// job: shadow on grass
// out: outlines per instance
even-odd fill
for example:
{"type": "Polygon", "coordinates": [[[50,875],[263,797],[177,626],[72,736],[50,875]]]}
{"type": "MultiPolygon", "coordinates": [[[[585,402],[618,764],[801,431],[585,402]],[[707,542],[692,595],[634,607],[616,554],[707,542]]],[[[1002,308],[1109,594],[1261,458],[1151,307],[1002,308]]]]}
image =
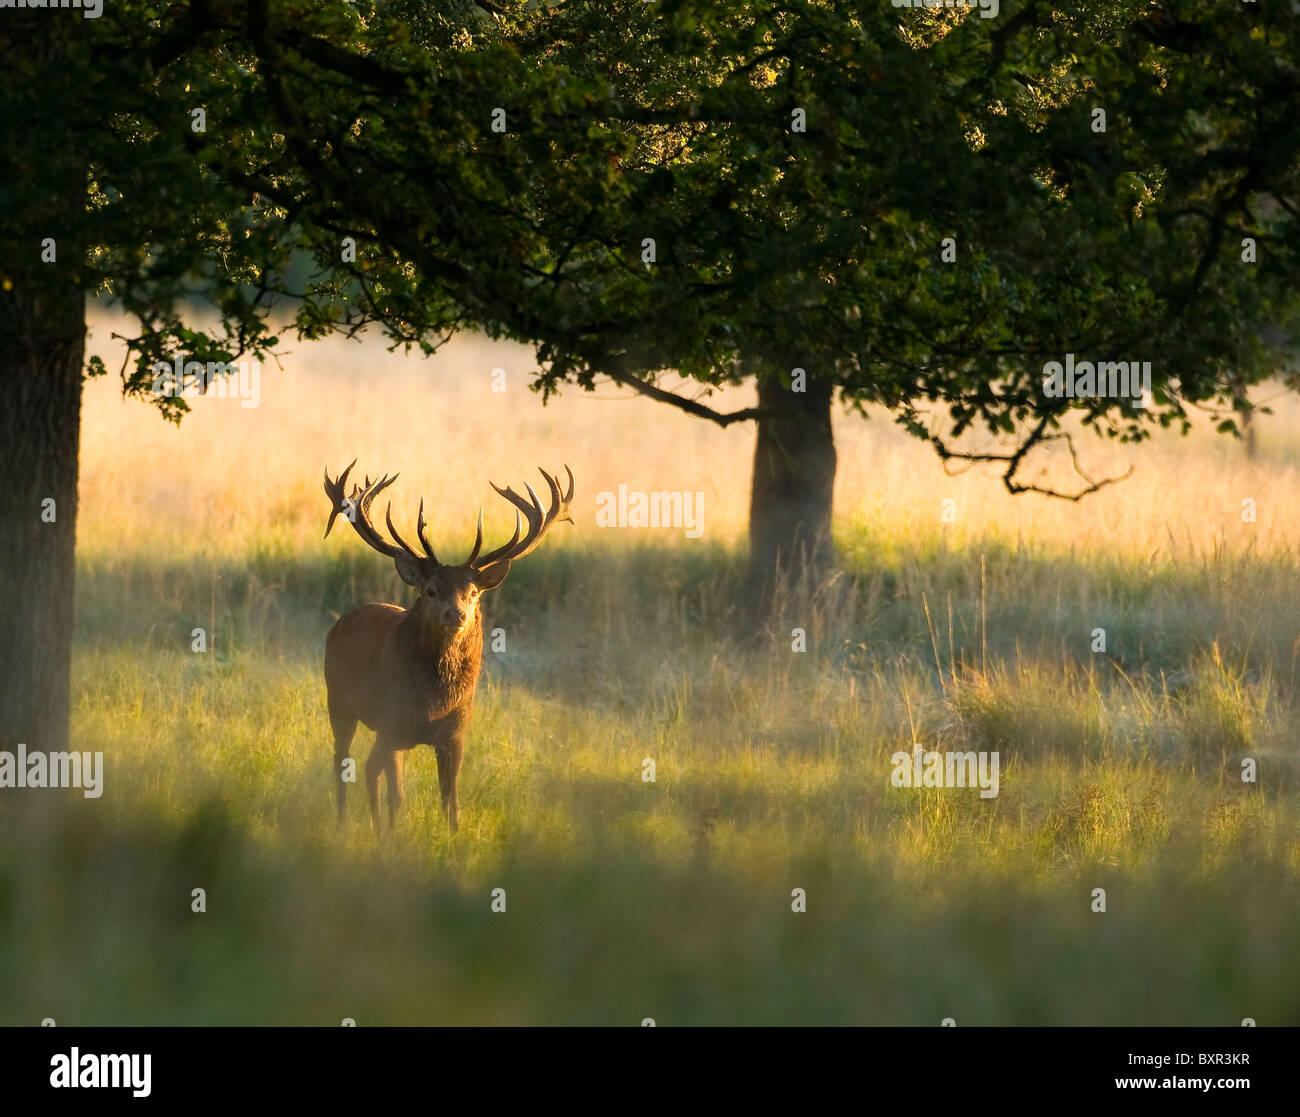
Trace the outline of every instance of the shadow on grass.
{"type": "MultiPolygon", "coordinates": [[[[793,626],[805,629],[808,650],[802,661],[862,673],[903,660],[926,664],[941,679],[959,667],[1029,662],[1100,671],[1160,684],[1213,646],[1225,662],[1244,672],[1268,671],[1294,689],[1300,627],[1296,564],[1282,559],[1219,557],[1196,566],[1036,553],[995,543],[963,551],[872,549],[869,538],[845,541],[845,577],[831,609],[792,599],[774,624],[776,653],[790,652],[793,626]]],[[[722,656],[736,662],[753,654],[742,555],[718,546],[623,546],[605,550],[562,548],[529,557],[484,604],[485,630],[503,629],[509,650],[501,658],[485,654],[486,669],[583,702],[593,673],[617,673],[625,686],[644,689],[658,664],[722,656]]],[[[319,662],[325,634],[338,615],[369,600],[410,601],[387,560],[355,550],[305,555],[269,545],[250,554],[201,563],[133,556],[93,564],[79,573],[77,610],[79,648],[189,651],[194,627],[203,627],[217,656],[261,651],[294,662],[319,662]]]]}

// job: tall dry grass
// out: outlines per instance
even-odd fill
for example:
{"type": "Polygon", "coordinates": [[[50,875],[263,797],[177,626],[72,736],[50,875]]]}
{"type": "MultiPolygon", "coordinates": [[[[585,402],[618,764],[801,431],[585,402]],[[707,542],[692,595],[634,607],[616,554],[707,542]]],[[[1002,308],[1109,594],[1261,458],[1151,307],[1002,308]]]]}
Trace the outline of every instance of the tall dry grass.
{"type": "MultiPolygon", "coordinates": [[[[955,478],[884,418],[837,417],[836,532],[846,571],[839,594],[789,605],[788,624],[808,629],[805,653],[781,636],[756,647],[739,622],[751,431],[724,430],[610,389],[541,404],[527,389],[528,353],[466,337],[429,362],[341,341],[299,346],[262,376],[260,406],[201,399],[178,432],[101,381],[87,387],[83,443],[74,735],[110,761],[103,800],[61,796],[6,806],[21,840],[0,853],[0,1020],[106,1023],[577,1023],[938,1023],[1300,1023],[1300,825],[1297,788],[1296,406],[1259,421],[1259,458],[1205,434],[1129,450],[1085,439],[1083,459],[1095,476],[1137,465],[1133,478],[1077,504],[1006,495],[996,476],[978,468],[955,478]],[[394,511],[407,524],[421,495],[431,499],[434,542],[452,553],[467,545],[480,501],[494,535],[509,525],[486,480],[519,485],[536,465],[571,464],[580,492],[576,529],[559,528],[487,604],[488,623],[506,630],[507,652],[489,656],[465,764],[461,834],[451,840],[440,821],[433,759],[418,749],[408,765],[409,810],[395,833],[376,843],[356,809],[343,833],[334,831],[320,652],[332,616],[363,601],[403,593],[391,567],[347,532],[325,539],[320,472],[356,458],[372,473],[401,470],[394,511]],[[596,528],[595,494],[618,488],[703,491],[705,535],[596,528]],[[913,746],[999,752],[1001,792],[892,788],[890,755],[913,746]],[[209,631],[209,653],[189,650],[193,627],[209,631]],[[192,888],[208,889],[207,913],[190,911],[192,888]],[[509,894],[507,913],[490,911],[496,887],[509,894]],[[506,392],[490,391],[494,367],[506,369],[506,392]],[[1258,782],[1241,781],[1243,759],[1258,764],[1258,782]]],[[[93,349],[110,358],[111,319],[96,317],[93,349]]],[[[739,391],[710,401],[724,410],[751,402],[739,391]]]]}

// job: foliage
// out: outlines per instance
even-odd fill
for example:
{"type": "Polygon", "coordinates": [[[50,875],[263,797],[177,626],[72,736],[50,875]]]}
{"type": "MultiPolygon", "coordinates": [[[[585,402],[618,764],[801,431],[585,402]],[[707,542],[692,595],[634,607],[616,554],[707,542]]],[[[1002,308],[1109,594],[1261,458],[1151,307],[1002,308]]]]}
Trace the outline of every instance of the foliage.
{"type": "MultiPolygon", "coordinates": [[[[154,360],[269,356],[276,300],[291,296],[300,337],[381,321],[395,343],[434,349],[449,331],[468,324],[535,345],[542,393],[604,374],[636,386],[673,367],[710,386],[797,367],[833,381],[851,404],[881,403],[946,457],[966,454],[949,439],[975,427],[1013,444],[975,457],[1002,461],[1011,487],[1032,445],[1059,436],[1063,412],[1076,406],[1099,432],[1140,440],[1153,424],[1185,426],[1207,404],[1230,433],[1243,386],[1273,369],[1260,325],[1292,322],[1297,258],[1297,17],[1289,5],[1007,2],[994,20],[973,9],[907,9],[830,0],[791,6],[771,0],[469,4],[250,2],[163,6],[127,0],[61,31],[23,60],[6,92],[5,233],[42,227],[44,136],[71,128],[89,178],[89,205],[74,238],[86,247],[82,286],[118,298],[141,322],[127,390],[147,392],[154,360]],[[1142,411],[1118,399],[1046,399],[1041,365],[1070,351],[1086,359],[1152,361],[1154,401],[1142,411]],[[210,334],[184,325],[183,302],[201,290],[221,311],[223,328],[210,334]],[[289,283],[296,253],[316,263],[305,286],[289,283]],[[1258,263],[1243,262],[1243,237],[1257,241],[1258,263]],[[206,109],[207,132],[190,130],[194,108],[206,109]],[[356,239],[356,262],[343,259],[343,238],[356,239]],[[645,238],[655,240],[654,264],[642,263],[645,238]],[[16,134],[34,115],[49,126],[16,134]],[[951,236],[956,261],[939,256],[951,236]]],[[[30,281],[33,266],[9,263],[13,281],[30,281]]],[[[187,405],[167,396],[156,402],[173,417],[187,405]]]]}

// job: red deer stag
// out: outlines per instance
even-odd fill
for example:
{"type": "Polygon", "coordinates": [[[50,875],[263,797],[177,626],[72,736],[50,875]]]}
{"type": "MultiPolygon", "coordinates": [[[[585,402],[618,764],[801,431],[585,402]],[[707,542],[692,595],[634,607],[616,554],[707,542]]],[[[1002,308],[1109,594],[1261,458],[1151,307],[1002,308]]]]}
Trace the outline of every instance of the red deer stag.
{"type": "Polygon", "coordinates": [[[533,552],[554,522],[570,519],[575,480],[567,465],[568,489],[563,494],[555,478],[541,470],[550,491],[550,508],[545,509],[530,485],[525,485],[529,498],[492,484],[494,490],[516,507],[515,533],[507,543],[483,555],[483,517],[480,509],[476,539],[468,558],[458,566],[441,563],[426,538],[422,499],[415,531],[425,554],[418,554],[394,529],[389,503],[385,522],[395,543],[388,542],[370,520],[370,506],[375,497],[395,481],[397,475],[367,481],[345,497],[345,484],[355,461],[333,482],[325,472],[325,491],[332,503],[326,537],[341,512],[366,544],[394,560],[398,575],[420,595],[410,609],[379,603],[364,604],[341,617],[327,636],[324,668],[334,745],[338,822],[344,821],[346,784],[343,775],[358,720],[376,732],[376,741],[364,767],[373,827],[379,828],[379,779],[385,775],[391,827],[403,799],[402,753],[418,744],[432,745],[436,754],[442,805],[453,833],[458,827],[457,782],[474,694],[480,672],[483,635],[479,604],[481,594],[502,584],[513,561],[533,552]],[[522,539],[520,512],[528,524],[522,539]]]}

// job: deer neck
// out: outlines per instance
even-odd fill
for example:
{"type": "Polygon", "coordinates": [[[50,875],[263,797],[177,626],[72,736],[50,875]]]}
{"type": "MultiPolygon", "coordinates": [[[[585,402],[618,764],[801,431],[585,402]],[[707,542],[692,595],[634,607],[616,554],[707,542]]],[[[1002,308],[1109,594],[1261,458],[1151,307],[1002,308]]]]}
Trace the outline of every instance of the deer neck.
{"type": "Polygon", "coordinates": [[[481,661],[482,647],[481,618],[476,614],[473,621],[458,633],[448,634],[436,627],[428,625],[413,608],[400,625],[398,639],[411,666],[411,678],[422,705],[430,711],[458,706],[473,694],[481,661]]]}

